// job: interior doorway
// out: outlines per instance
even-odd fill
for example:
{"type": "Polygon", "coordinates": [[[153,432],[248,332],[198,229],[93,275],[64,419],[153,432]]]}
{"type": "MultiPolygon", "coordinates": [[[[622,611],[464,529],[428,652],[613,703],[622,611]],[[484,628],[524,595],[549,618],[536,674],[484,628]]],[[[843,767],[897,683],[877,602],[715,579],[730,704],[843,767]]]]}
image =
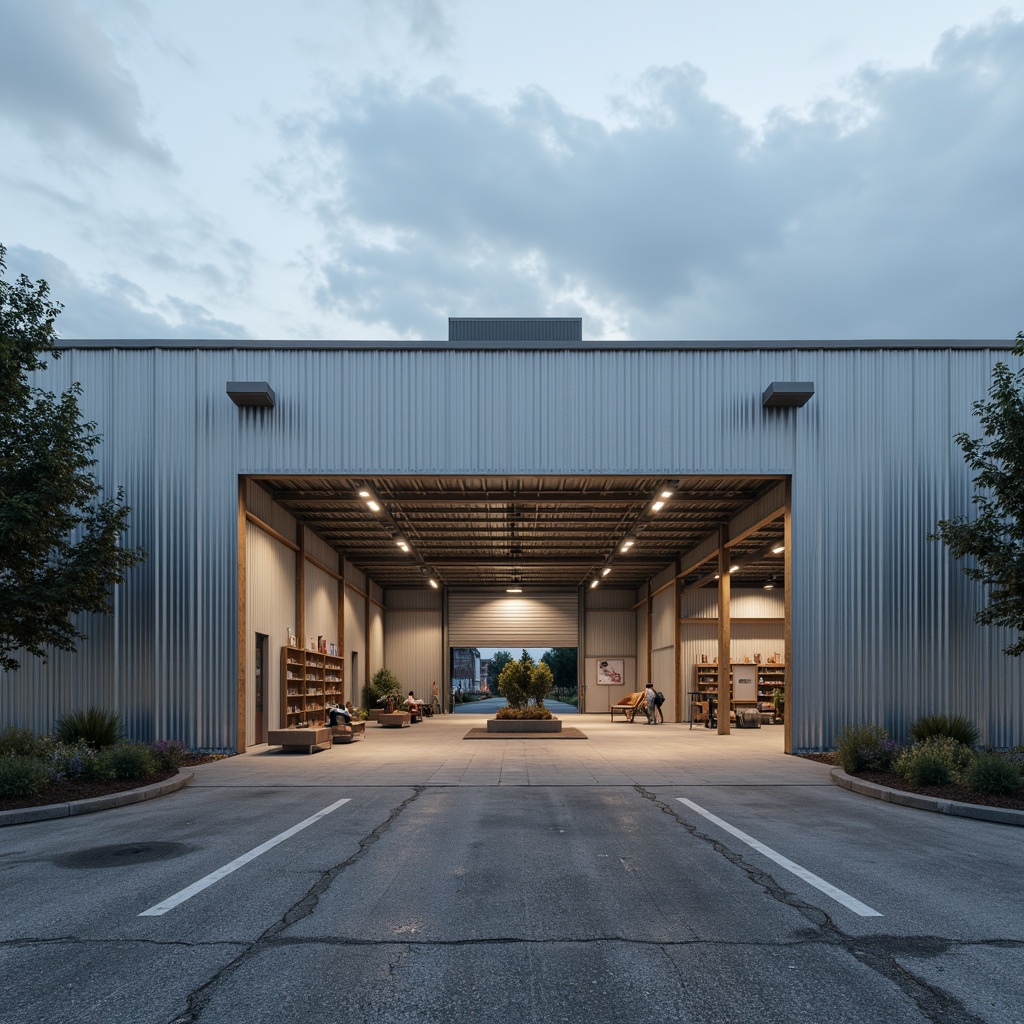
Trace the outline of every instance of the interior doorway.
{"type": "Polygon", "coordinates": [[[257,744],[266,742],[267,736],[267,726],[265,714],[265,702],[267,679],[266,671],[268,666],[269,646],[269,635],[257,632],[255,636],[254,674],[255,678],[254,710],[255,714],[254,737],[257,744]]]}

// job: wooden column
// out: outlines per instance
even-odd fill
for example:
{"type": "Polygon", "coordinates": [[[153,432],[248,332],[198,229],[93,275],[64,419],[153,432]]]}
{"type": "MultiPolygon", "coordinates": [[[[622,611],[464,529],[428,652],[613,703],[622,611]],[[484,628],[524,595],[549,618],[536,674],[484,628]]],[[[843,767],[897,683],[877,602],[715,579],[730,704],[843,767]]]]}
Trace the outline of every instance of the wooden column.
{"type": "Polygon", "coordinates": [[[306,561],[305,542],[305,529],[301,523],[297,527],[298,548],[296,554],[296,592],[295,599],[297,640],[298,646],[304,649],[308,649],[307,638],[305,632],[305,565],[306,561]]]}
{"type": "Polygon", "coordinates": [[[674,721],[680,724],[683,720],[683,695],[682,652],[680,631],[681,627],[681,589],[678,577],[681,571],[681,562],[677,561],[675,567],[675,577],[673,581],[674,603],[673,635],[674,651],[675,693],[675,714],[674,721]]]}
{"type": "Polygon", "coordinates": [[[237,685],[236,712],[236,752],[241,753],[245,751],[247,738],[246,720],[247,670],[247,597],[246,532],[246,479],[240,476],[238,480],[237,523],[237,560],[238,564],[237,581],[237,685]]]}
{"type": "Polygon", "coordinates": [[[339,571],[341,579],[338,583],[338,648],[342,663],[342,700],[351,700],[354,705],[357,703],[353,694],[349,694],[346,685],[348,673],[347,668],[347,652],[345,644],[345,611],[346,601],[345,568],[346,563],[343,555],[339,555],[339,571]]]}
{"type": "Polygon", "coordinates": [[[646,609],[646,618],[645,665],[646,676],[644,682],[652,681],[652,603],[653,601],[651,584],[649,580],[647,586],[646,609]]]}
{"type": "Polygon", "coordinates": [[[784,560],[784,659],[785,663],[784,750],[787,754],[793,754],[793,675],[795,663],[792,641],[792,532],[791,511],[792,481],[790,477],[787,481],[786,503],[784,517],[784,541],[785,545],[784,560]]]}
{"type": "Polygon", "coordinates": [[[728,735],[730,730],[731,686],[730,679],[731,657],[731,623],[729,553],[726,547],[727,531],[722,526],[719,536],[718,565],[718,677],[717,730],[719,735],[728,735]]]}

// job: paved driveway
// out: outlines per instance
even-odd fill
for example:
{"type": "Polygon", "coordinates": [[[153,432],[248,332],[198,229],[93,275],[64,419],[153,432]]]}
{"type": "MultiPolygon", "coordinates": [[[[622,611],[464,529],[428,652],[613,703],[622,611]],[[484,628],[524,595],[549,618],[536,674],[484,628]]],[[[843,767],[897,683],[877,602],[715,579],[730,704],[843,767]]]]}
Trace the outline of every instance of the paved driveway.
{"type": "Polygon", "coordinates": [[[1024,997],[1024,903],[1021,896],[1024,838],[1018,829],[884,805],[830,786],[827,767],[781,754],[781,728],[718,733],[671,724],[654,729],[587,715],[573,721],[589,740],[463,740],[480,718],[449,714],[403,730],[369,729],[365,740],[313,755],[253,751],[197,770],[194,784],[174,796],[101,814],[6,828],[0,834],[5,913],[0,924],[0,1022],[118,1022],[303,1021],[608,1022],[1020,1022],[1024,997]]]}

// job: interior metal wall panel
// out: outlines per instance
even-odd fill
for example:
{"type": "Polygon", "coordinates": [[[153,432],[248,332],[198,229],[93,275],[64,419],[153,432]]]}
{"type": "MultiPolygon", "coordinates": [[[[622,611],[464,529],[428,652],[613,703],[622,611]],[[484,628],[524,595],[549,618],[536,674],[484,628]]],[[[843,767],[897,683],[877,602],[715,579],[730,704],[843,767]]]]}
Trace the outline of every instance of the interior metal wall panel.
{"type": "Polygon", "coordinates": [[[515,656],[521,648],[554,647],[578,647],[579,616],[579,598],[576,591],[565,593],[549,593],[534,595],[512,595],[488,593],[452,593],[449,597],[449,646],[454,647],[501,647],[510,649],[515,656]]]}
{"type": "Polygon", "coordinates": [[[385,593],[386,603],[383,626],[384,640],[384,665],[392,671],[402,683],[405,691],[412,689],[421,699],[430,700],[432,683],[437,682],[439,691],[443,690],[444,653],[442,639],[442,603],[440,594],[432,590],[390,590],[385,593]]]}
{"type": "Polygon", "coordinates": [[[292,550],[250,523],[246,531],[246,604],[247,690],[246,719],[247,742],[259,742],[255,738],[255,633],[268,635],[268,654],[264,687],[265,714],[268,728],[278,728],[280,724],[281,698],[281,650],[288,642],[288,629],[295,630],[295,609],[296,554],[292,550]]]}
{"type": "MultiPolygon", "coordinates": [[[[999,652],[1008,636],[972,622],[980,595],[940,545],[927,539],[938,519],[970,510],[970,476],[951,438],[959,429],[977,433],[970,404],[986,394],[994,361],[1014,358],[998,347],[899,348],[644,348],[640,343],[607,350],[200,347],[101,347],[83,342],[32,381],[52,391],[82,382],[82,412],[103,434],[96,474],[110,494],[121,484],[133,509],[128,543],[145,547],[149,556],[114,596],[114,618],[88,618],[89,639],[76,656],[57,655],[0,678],[3,721],[40,727],[87,695],[121,708],[131,733],[143,738],[171,735],[203,748],[234,749],[236,725],[237,478],[252,473],[778,474],[792,477],[793,650],[787,653],[793,688],[790,712],[795,749],[826,748],[849,722],[877,721],[901,736],[912,718],[928,711],[956,711],[975,718],[987,743],[1024,742],[1024,666],[999,652]],[[816,394],[803,409],[764,410],[760,393],[773,380],[813,380],[816,394]],[[237,408],[223,392],[227,380],[267,380],[279,397],[274,409],[237,408]],[[505,414],[494,418],[490,404],[494,380],[502,381],[505,414]]],[[[351,649],[360,650],[361,602],[348,594],[346,618],[351,649]]]]}

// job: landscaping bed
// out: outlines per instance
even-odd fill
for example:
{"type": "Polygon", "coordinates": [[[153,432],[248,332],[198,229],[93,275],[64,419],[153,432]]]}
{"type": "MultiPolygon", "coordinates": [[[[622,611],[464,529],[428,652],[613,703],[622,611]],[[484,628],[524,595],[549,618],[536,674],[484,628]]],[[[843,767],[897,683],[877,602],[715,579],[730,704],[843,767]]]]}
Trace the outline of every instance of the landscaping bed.
{"type": "MultiPolygon", "coordinates": [[[[969,789],[966,785],[953,783],[942,785],[926,786],[914,785],[894,772],[871,770],[861,770],[846,773],[855,778],[905,792],[964,803],[1018,810],[1024,810],[1024,791],[1013,794],[982,794],[969,789]]],[[[806,759],[839,767],[836,751],[798,755],[806,759]]]]}

